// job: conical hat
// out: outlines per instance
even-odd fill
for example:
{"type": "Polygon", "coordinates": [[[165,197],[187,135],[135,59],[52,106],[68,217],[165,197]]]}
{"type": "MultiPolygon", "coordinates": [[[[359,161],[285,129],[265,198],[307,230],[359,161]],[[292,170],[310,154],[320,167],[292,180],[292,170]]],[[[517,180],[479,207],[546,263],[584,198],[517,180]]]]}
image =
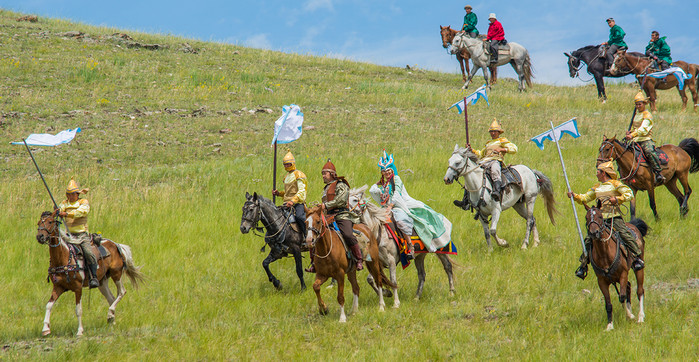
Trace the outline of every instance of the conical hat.
{"type": "Polygon", "coordinates": [[[504,130],[499,123],[495,117],[494,119],[490,126],[489,131],[498,131],[502,133],[504,132],[504,130]]]}
{"type": "Polygon", "coordinates": [[[613,179],[615,180],[619,177],[613,167],[612,161],[608,161],[603,163],[602,163],[597,166],[597,169],[605,172],[613,179]]]}
{"type": "Polygon", "coordinates": [[[328,160],[324,166],[323,167],[322,172],[329,171],[334,174],[336,174],[336,169],[333,163],[332,163],[329,158],[328,160]]]}
{"type": "Polygon", "coordinates": [[[290,163],[295,164],[295,159],[293,155],[289,150],[286,155],[284,157],[282,162],[285,163],[290,163]]]}
{"type": "Polygon", "coordinates": [[[72,178],[71,179],[68,184],[66,191],[66,193],[75,193],[75,192],[79,193],[80,191],[80,189],[76,181],[72,178]]]}
{"type": "Polygon", "coordinates": [[[639,90],[639,92],[635,95],[634,100],[634,102],[642,102],[646,103],[648,102],[648,98],[645,96],[643,92],[639,90]]]}

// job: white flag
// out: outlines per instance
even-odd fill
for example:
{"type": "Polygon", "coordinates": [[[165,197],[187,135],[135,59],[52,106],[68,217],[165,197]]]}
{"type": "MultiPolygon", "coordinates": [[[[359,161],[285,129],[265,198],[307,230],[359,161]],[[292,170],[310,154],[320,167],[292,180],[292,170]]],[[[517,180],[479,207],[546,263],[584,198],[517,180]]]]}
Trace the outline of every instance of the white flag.
{"type": "Polygon", "coordinates": [[[690,80],[693,74],[688,74],[682,69],[678,67],[671,67],[665,70],[648,74],[647,76],[655,78],[663,78],[670,75],[674,75],[677,79],[679,84],[679,90],[683,89],[685,81],[690,80]]]}
{"type": "Polygon", "coordinates": [[[292,103],[289,107],[288,105],[283,106],[283,113],[281,117],[275,121],[273,138],[271,145],[276,144],[274,143],[283,144],[292,142],[298,139],[302,133],[302,124],[305,117],[298,106],[292,103]]]}
{"type": "Polygon", "coordinates": [[[477,99],[484,98],[489,107],[489,103],[486,90],[486,83],[480,87],[473,93],[467,97],[452,105],[449,109],[456,107],[460,115],[463,111],[465,105],[473,105],[479,100],[477,99]]]}
{"type": "MultiPolygon", "coordinates": [[[[566,133],[570,135],[574,138],[581,137],[578,130],[576,117],[568,121],[565,122],[554,128],[556,139],[559,140],[561,139],[562,135],[566,133]]],[[[530,139],[543,151],[544,147],[543,141],[547,140],[553,141],[552,130],[549,130],[541,134],[530,139]]]]}
{"type": "MultiPolygon", "coordinates": [[[[30,134],[25,140],[27,145],[34,146],[56,146],[60,144],[68,143],[73,140],[77,133],[81,132],[81,129],[79,127],[74,130],[70,129],[62,131],[55,135],[47,134],[30,134]]],[[[17,145],[23,145],[25,142],[12,142],[12,144],[17,145]]]]}

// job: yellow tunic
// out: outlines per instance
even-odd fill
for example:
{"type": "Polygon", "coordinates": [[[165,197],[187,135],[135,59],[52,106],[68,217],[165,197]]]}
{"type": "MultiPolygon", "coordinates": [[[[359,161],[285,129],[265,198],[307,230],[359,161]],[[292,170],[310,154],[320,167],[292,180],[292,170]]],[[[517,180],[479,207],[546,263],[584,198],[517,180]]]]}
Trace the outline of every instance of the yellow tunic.
{"type": "Polygon", "coordinates": [[[584,194],[573,194],[574,200],[579,203],[582,204],[598,199],[602,199],[602,205],[601,210],[604,218],[618,217],[622,216],[617,205],[613,205],[608,201],[608,197],[615,196],[619,205],[620,204],[633,199],[633,192],[628,186],[617,180],[610,180],[600,184],[597,184],[591,188],[584,194]]]}
{"type": "Polygon", "coordinates": [[[633,137],[632,141],[636,142],[640,142],[652,139],[652,133],[653,125],[652,116],[649,111],[645,110],[640,114],[636,114],[632,122],[632,129],[631,136],[633,137]]]}
{"type": "Polygon", "coordinates": [[[305,203],[307,193],[306,192],[307,180],[305,174],[299,170],[295,170],[288,173],[284,179],[284,191],[279,191],[279,195],[283,197],[283,203],[290,201],[295,204],[300,204],[305,203]]]}
{"type": "Polygon", "coordinates": [[[67,212],[66,221],[66,225],[70,233],[79,233],[88,232],[87,216],[90,211],[89,203],[87,199],[79,199],[75,202],[71,204],[68,200],[64,200],[59,206],[60,212],[67,212]]]}
{"type": "Polygon", "coordinates": [[[481,158],[481,162],[484,162],[492,160],[498,160],[502,162],[504,161],[504,154],[499,153],[494,151],[499,148],[503,148],[507,149],[507,153],[511,154],[515,154],[518,149],[516,145],[504,137],[500,137],[489,141],[483,150],[473,150],[476,155],[481,158]]]}

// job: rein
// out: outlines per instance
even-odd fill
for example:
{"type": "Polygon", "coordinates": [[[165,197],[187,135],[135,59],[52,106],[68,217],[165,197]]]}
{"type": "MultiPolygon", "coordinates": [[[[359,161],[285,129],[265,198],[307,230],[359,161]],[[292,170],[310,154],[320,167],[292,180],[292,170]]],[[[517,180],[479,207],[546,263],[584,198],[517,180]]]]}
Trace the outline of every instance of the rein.
{"type": "MultiPolygon", "coordinates": [[[[65,274],[67,283],[71,283],[70,272],[79,272],[80,268],[77,262],[77,256],[74,250],[68,247],[69,255],[67,264],[48,268],[48,272],[47,281],[52,280],[54,284],[58,282],[56,275],[61,274],[65,274]]],[[[42,217],[38,231],[47,231],[49,239],[48,245],[51,248],[61,247],[62,245],[59,235],[55,235],[59,232],[57,230],[61,222],[54,219],[52,223],[53,227],[50,229],[45,227],[48,216],[42,217]],[[57,240],[56,244],[51,243],[52,240],[57,240]]]]}
{"type": "MultiPolygon", "coordinates": [[[[629,151],[629,145],[624,145],[624,151],[618,154],[616,154],[616,149],[612,141],[604,140],[600,147],[599,152],[601,154],[604,146],[607,144],[610,145],[611,149],[610,159],[600,158],[598,156],[598,161],[605,161],[615,160],[618,164],[620,159],[625,153],[629,151]],[[616,155],[617,157],[613,157],[616,155]]],[[[640,168],[640,163],[636,163],[636,158],[634,155],[631,166],[631,170],[628,175],[619,178],[620,181],[625,181],[635,176],[640,168]]],[[[621,142],[616,141],[621,146],[621,142]]]]}
{"type": "MultiPolygon", "coordinates": [[[[321,210],[321,217],[323,228],[322,234],[319,229],[311,228],[312,231],[318,233],[319,235],[313,240],[312,245],[315,247],[316,244],[318,239],[322,238],[323,235],[329,230],[329,226],[326,219],[324,214],[323,214],[321,210]]],[[[329,250],[326,255],[322,256],[316,254],[315,257],[322,259],[329,257],[332,251],[333,245],[334,245],[332,235],[330,235],[330,246],[329,250]]]]}

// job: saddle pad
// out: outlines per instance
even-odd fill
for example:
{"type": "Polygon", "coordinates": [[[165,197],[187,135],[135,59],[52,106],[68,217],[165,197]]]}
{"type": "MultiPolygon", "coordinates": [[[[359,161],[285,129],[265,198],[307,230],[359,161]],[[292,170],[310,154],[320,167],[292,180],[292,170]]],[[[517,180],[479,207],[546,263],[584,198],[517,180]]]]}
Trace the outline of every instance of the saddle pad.
{"type": "MultiPolygon", "coordinates": [[[[669,157],[661,148],[655,147],[654,152],[658,157],[660,161],[661,166],[667,165],[669,161],[669,157]]],[[[638,163],[648,163],[646,158],[639,145],[635,145],[634,150],[638,163]]]]}
{"type": "Polygon", "coordinates": [[[504,186],[510,185],[511,184],[515,184],[521,187],[522,186],[522,182],[521,177],[518,171],[510,166],[502,168],[502,170],[501,175],[504,182],[504,186]]]}
{"type": "MultiPolygon", "coordinates": [[[[413,244],[415,253],[429,253],[428,249],[426,248],[421,239],[418,236],[414,235],[410,237],[413,244]]],[[[448,244],[441,248],[436,250],[435,253],[442,254],[447,254],[456,255],[458,254],[457,249],[452,240],[448,244]]]]}
{"type": "MultiPolygon", "coordinates": [[[[79,259],[83,259],[83,251],[79,244],[67,244],[69,247],[69,249],[72,249],[75,255],[79,257],[79,259]]],[[[110,256],[111,254],[104,246],[100,245],[97,248],[99,252],[98,260],[99,259],[105,259],[105,258],[110,256]]],[[[107,239],[103,239],[103,241],[105,240],[109,240],[107,239]]]]}

